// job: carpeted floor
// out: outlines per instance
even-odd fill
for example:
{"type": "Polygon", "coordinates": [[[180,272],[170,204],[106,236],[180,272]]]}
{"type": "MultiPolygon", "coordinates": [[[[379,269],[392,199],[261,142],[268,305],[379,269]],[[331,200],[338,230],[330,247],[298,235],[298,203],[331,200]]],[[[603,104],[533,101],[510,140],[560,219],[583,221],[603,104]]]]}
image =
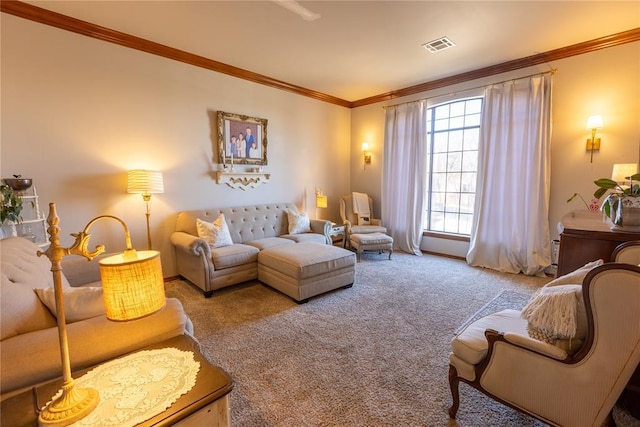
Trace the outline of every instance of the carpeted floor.
{"type": "Polygon", "coordinates": [[[208,299],[186,282],[174,281],[167,284],[167,295],[181,299],[194,324],[196,336],[207,359],[226,370],[234,379],[234,389],[231,394],[232,421],[235,426],[544,426],[541,423],[488,399],[465,384],[460,384],[461,402],[457,423],[448,420],[447,409],[451,402],[447,377],[449,345],[456,329],[481,309],[520,303],[550,279],[498,273],[494,271],[469,267],[464,261],[430,255],[419,257],[395,252],[391,261],[382,256],[368,255],[357,265],[355,286],[313,298],[306,304],[298,305],[287,297],[257,282],[238,285],[218,292],[208,299]],[[520,294],[518,301],[511,297],[520,294]]]}

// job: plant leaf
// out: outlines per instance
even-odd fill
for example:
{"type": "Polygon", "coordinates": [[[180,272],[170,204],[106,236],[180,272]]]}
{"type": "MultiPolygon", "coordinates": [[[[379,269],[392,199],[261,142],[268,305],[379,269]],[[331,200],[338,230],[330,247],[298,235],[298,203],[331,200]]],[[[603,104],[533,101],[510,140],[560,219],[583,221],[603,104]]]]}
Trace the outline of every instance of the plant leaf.
{"type": "Polygon", "coordinates": [[[599,199],[605,194],[608,189],[606,188],[598,188],[594,193],[594,197],[598,199],[599,199]]]}
{"type": "Polygon", "coordinates": [[[611,218],[611,208],[610,204],[608,200],[605,200],[602,205],[601,209],[605,214],[608,218],[611,218]]]}
{"type": "Polygon", "coordinates": [[[617,182],[607,178],[602,178],[595,181],[594,182],[598,187],[606,189],[613,189],[617,187],[617,182]]]}

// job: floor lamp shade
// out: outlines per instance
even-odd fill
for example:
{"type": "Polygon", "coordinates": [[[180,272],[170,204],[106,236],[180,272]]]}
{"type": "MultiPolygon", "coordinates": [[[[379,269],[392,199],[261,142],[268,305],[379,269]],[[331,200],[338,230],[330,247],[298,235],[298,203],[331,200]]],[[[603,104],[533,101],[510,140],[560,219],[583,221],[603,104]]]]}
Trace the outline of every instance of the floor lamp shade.
{"type": "Polygon", "coordinates": [[[102,259],[99,263],[107,318],[116,321],[123,321],[136,319],[156,312],[165,305],[165,297],[163,276],[160,257],[160,253],[156,251],[137,251],[133,257],[122,254],[116,255],[102,259]]]}
{"type": "Polygon", "coordinates": [[[128,171],[127,190],[128,193],[145,194],[155,194],[164,192],[162,172],[140,169],[128,171]]]}

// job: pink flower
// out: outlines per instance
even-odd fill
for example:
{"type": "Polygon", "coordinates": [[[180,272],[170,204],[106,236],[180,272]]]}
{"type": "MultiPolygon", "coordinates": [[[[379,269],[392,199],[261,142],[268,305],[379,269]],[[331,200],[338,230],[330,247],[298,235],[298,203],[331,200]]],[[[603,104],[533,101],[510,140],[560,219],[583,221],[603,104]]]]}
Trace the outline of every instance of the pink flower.
{"type": "Polygon", "coordinates": [[[593,212],[595,212],[599,211],[600,208],[599,201],[598,199],[591,199],[589,206],[589,210],[593,212]]]}

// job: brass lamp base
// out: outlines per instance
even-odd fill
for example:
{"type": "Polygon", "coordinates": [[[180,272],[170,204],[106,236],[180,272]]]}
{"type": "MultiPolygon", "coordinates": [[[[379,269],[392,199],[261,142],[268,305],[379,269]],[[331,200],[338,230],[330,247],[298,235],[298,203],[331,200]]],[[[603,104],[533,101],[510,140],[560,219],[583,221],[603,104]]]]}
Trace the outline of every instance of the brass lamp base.
{"type": "Polygon", "coordinates": [[[86,416],[94,410],[99,402],[99,394],[97,390],[90,388],[74,388],[73,380],[68,384],[63,385],[61,395],[53,400],[40,412],[38,420],[40,426],[67,426],[86,416]]]}

